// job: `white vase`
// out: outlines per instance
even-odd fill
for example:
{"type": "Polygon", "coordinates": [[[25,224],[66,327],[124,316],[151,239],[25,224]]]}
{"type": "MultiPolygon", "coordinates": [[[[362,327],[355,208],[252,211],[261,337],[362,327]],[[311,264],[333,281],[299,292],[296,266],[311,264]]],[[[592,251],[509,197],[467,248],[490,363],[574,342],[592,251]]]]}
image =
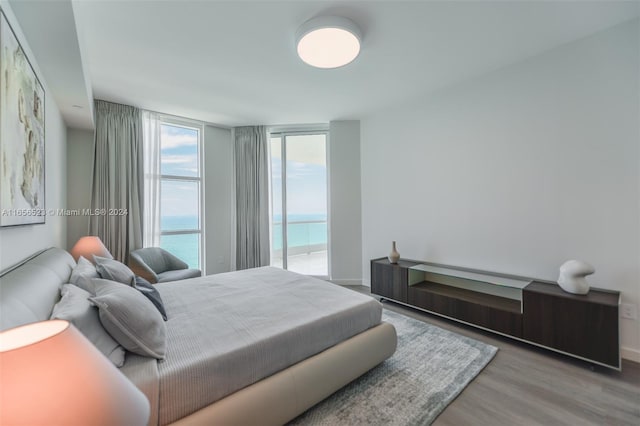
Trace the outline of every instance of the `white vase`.
{"type": "Polygon", "coordinates": [[[396,241],[392,241],[392,250],[388,257],[389,262],[392,264],[397,264],[399,259],[400,259],[400,255],[396,248],[396,241]]]}
{"type": "Polygon", "coordinates": [[[585,277],[595,272],[595,268],[586,262],[575,260],[569,260],[561,265],[558,281],[559,286],[565,291],[569,293],[583,295],[588,293],[590,287],[585,277]]]}

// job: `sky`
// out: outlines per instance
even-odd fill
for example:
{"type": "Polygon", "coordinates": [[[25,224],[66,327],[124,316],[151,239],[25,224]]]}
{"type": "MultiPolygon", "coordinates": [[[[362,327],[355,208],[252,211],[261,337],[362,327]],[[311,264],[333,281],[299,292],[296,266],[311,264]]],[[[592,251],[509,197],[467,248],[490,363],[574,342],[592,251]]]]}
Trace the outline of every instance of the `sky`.
{"type": "Polygon", "coordinates": [[[161,157],[162,155],[161,170],[162,174],[169,175],[194,176],[198,176],[198,130],[174,126],[161,125],[161,157]]]}
{"type": "MultiPolygon", "coordinates": [[[[161,174],[170,175],[198,177],[198,130],[162,124],[161,129],[161,174]]],[[[195,182],[171,181],[163,180],[161,188],[161,208],[162,216],[198,216],[199,208],[199,184],[195,182]]]]}
{"type": "MultiPolygon", "coordinates": [[[[294,215],[310,215],[326,217],[327,211],[327,180],[326,157],[326,137],[322,135],[301,135],[299,136],[287,136],[286,169],[287,210],[290,217],[294,215]]],[[[281,213],[282,200],[281,196],[282,180],[282,166],[280,137],[271,139],[271,163],[273,216],[277,219],[281,213]]]]}

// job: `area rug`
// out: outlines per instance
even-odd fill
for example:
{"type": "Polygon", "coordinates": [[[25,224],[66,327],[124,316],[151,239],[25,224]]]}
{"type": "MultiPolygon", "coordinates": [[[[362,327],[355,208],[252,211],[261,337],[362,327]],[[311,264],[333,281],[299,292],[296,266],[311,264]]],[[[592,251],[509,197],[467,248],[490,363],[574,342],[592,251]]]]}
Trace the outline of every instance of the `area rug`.
{"type": "Polygon", "coordinates": [[[293,420],[290,425],[429,425],[449,405],[495,356],[498,348],[394,312],[384,310],[383,320],[394,325],[398,335],[398,346],[395,355],[293,420]]]}

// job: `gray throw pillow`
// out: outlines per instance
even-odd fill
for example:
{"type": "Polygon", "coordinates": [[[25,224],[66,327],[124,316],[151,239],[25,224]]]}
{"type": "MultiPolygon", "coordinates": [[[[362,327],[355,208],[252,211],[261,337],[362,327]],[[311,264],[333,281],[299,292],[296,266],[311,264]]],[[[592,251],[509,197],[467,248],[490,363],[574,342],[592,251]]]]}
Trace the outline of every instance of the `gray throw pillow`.
{"type": "Polygon", "coordinates": [[[72,284],[66,284],[62,286],[61,292],[62,298],[54,307],[51,315],[51,319],[59,319],[66,320],[73,324],[89,341],[116,366],[120,367],[124,364],[125,358],[125,352],[123,347],[118,344],[108,333],[102,325],[99,316],[98,309],[88,300],[92,295],[88,292],[72,284]]]}
{"type": "Polygon", "coordinates": [[[73,269],[72,273],[69,279],[71,283],[92,294],[95,294],[93,286],[92,279],[99,278],[99,276],[95,266],[88,260],[80,255],[76,266],[73,269]]]}
{"type": "Polygon", "coordinates": [[[96,269],[100,277],[101,278],[125,284],[132,286],[135,285],[135,274],[125,265],[117,260],[100,257],[93,255],[96,265],[96,269]]]}
{"type": "Polygon", "coordinates": [[[146,279],[140,276],[135,276],[135,288],[142,293],[145,297],[151,301],[153,305],[157,308],[164,320],[167,321],[167,316],[162,299],[158,291],[153,284],[149,283],[146,279]]]}
{"type": "Polygon", "coordinates": [[[119,283],[102,279],[94,279],[96,291],[96,296],[89,299],[99,308],[100,320],[107,331],[126,349],[140,355],[163,359],[166,351],[166,328],[162,316],[156,308],[146,297],[133,287],[125,286],[119,283]]]}

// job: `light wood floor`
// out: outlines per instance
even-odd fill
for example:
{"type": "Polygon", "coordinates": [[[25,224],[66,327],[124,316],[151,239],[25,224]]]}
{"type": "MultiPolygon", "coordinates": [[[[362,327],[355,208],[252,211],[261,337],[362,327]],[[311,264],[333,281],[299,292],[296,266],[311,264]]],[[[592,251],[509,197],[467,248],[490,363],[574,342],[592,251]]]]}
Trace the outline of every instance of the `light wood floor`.
{"type": "MultiPolygon", "coordinates": [[[[502,425],[640,425],[640,364],[624,360],[621,373],[591,364],[454,322],[391,302],[386,301],[382,303],[385,308],[498,347],[499,351],[492,361],[444,411],[435,422],[435,426],[489,425],[493,426],[502,425]]],[[[364,286],[348,286],[353,290],[370,295],[369,288],[364,286]]]]}

